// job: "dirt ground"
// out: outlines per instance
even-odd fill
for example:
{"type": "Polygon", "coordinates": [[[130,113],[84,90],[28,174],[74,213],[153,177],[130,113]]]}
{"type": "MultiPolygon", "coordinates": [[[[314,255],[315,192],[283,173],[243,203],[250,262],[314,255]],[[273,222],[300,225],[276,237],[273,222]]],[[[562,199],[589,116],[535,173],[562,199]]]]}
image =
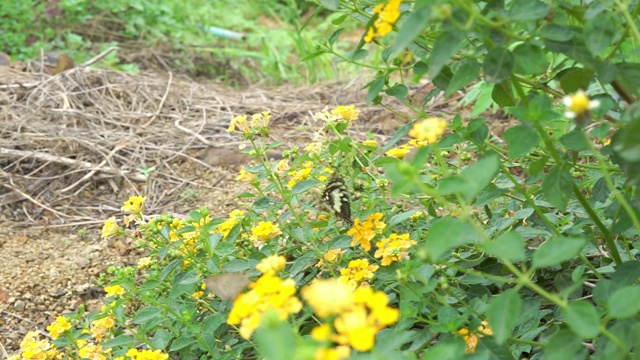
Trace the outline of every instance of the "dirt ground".
{"type": "MultiPolygon", "coordinates": [[[[248,161],[238,150],[238,140],[224,131],[233,115],[272,111],[273,140],[289,145],[309,143],[317,126],[310,116],[328,106],[355,104],[362,111],[358,125],[353,130],[354,136],[363,138],[370,130],[382,144],[404,121],[380,106],[366,105],[362,85],[369,79],[303,88],[295,87],[232,89],[213,84],[197,84],[190,80],[159,74],[134,75],[96,71],[78,67],[57,75],[0,73],[0,186],[0,253],[0,354],[14,354],[27,331],[42,331],[59,315],[76,311],[82,305],[91,311],[101,308],[104,293],[95,279],[109,267],[135,264],[142,253],[125,240],[105,241],[100,238],[100,227],[109,216],[122,214],[119,208],[130,195],[143,194],[148,198],[145,208],[148,215],[171,213],[180,215],[202,207],[208,208],[214,217],[226,217],[231,210],[238,207],[236,195],[247,190],[234,181],[239,165],[248,161]],[[149,178],[140,178],[141,169],[154,168],[149,178]]],[[[435,97],[427,105],[433,115],[448,115],[460,96],[449,99],[435,97]]],[[[434,86],[426,84],[410,90],[418,100],[434,86]]]]}

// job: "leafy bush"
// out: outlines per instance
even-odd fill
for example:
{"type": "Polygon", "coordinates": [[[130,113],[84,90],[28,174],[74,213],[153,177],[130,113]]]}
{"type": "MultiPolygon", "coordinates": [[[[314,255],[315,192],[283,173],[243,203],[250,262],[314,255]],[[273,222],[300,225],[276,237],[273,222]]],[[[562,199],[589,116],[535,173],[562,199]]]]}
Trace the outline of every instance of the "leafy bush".
{"type": "MultiPolygon", "coordinates": [[[[304,149],[290,148],[281,162],[269,163],[265,150],[278,145],[268,142],[268,113],[235,117],[229,129],[250,142],[259,165],[243,169],[237,180],[252,183],[254,190],[241,196],[247,206],[224,218],[210,216],[205,210],[193,212],[188,220],[162,217],[142,222],[142,198],[132,198],[124,207],[138,224],[140,242],[152,250],[137,268],[114,269],[108,290],[112,302],[97,314],[77,314],[52,324],[56,348],[72,353],[90,346],[102,346],[101,353],[135,358],[143,346],[181,358],[354,359],[384,358],[403,359],[479,358],[580,358],[621,359],[635,357],[640,331],[638,324],[640,263],[636,260],[640,227],[637,189],[640,154],[640,118],[636,102],[640,65],[633,50],[640,39],[636,24],[638,9],[623,1],[582,3],[517,0],[507,2],[419,1],[412,5],[393,0],[379,5],[325,0],[322,4],[344,14],[336,24],[354,18],[367,26],[362,42],[347,55],[333,47],[342,30],[319,44],[318,50],[361,65],[377,67],[377,76],[368,85],[369,101],[385,103],[387,95],[400,99],[415,115],[385,144],[351,137],[349,127],[359,117],[355,108],[343,106],[316,114],[323,124],[315,141],[304,149]],[[468,86],[472,88],[465,100],[474,102],[473,117],[444,119],[429,116],[425,105],[438,91],[450,95],[468,86]],[[203,280],[213,285],[241,283],[248,276],[255,280],[233,303],[205,295],[203,280]],[[504,141],[490,134],[483,112],[495,106],[520,123],[504,132],[504,141]],[[408,76],[416,80],[428,74],[438,88],[417,102],[409,95],[408,76]],[[367,62],[366,40],[383,47],[380,61],[367,62]],[[351,191],[351,207],[345,207],[344,189],[351,191]],[[208,277],[221,272],[234,274],[232,278],[208,277]],[[335,278],[339,281],[320,281],[315,278],[335,278]],[[80,338],[92,341],[77,345],[80,338]]],[[[123,233],[113,217],[105,224],[104,237],[123,233]]],[[[29,336],[24,345],[47,347],[29,336]]]]}

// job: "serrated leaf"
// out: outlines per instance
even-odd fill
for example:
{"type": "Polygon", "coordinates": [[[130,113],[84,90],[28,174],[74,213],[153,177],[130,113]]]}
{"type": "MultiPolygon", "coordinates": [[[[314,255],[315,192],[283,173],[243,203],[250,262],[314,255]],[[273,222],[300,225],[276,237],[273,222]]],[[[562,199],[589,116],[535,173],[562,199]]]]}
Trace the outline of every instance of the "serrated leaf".
{"type": "Polygon", "coordinates": [[[584,90],[588,89],[590,83],[593,78],[594,72],[593,70],[584,68],[577,68],[566,71],[560,80],[561,87],[565,93],[573,93],[581,89],[584,90]]]}
{"type": "Polygon", "coordinates": [[[574,151],[581,151],[586,150],[591,148],[588,142],[587,138],[584,133],[580,130],[576,129],[562,136],[559,140],[567,149],[574,151]]]}
{"type": "Polygon", "coordinates": [[[585,42],[587,47],[594,56],[599,56],[601,52],[614,44],[614,40],[618,34],[618,19],[609,12],[606,12],[598,16],[589,19],[584,26],[583,30],[585,37],[585,42]]]}
{"type": "Polygon", "coordinates": [[[503,107],[507,107],[514,106],[516,103],[513,91],[511,82],[508,78],[496,84],[493,87],[491,95],[492,100],[497,104],[503,107]]]}
{"type": "Polygon", "coordinates": [[[520,234],[514,231],[510,231],[499,236],[494,240],[483,243],[479,246],[489,254],[498,258],[503,258],[512,262],[525,260],[525,255],[524,250],[525,244],[524,240],[520,234]]]}
{"type": "Polygon", "coordinates": [[[534,75],[544,73],[547,69],[549,65],[549,62],[543,49],[530,43],[524,43],[519,45],[512,51],[515,59],[515,72],[524,75],[534,75]]]}
{"type": "Polygon", "coordinates": [[[604,177],[602,177],[598,180],[597,180],[593,187],[592,191],[592,195],[595,200],[599,202],[604,203],[608,198],[611,192],[608,186],[604,177]]]}
{"type": "Polygon", "coordinates": [[[509,339],[520,314],[522,307],[522,301],[516,289],[510,289],[501,293],[492,300],[487,309],[487,318],[490,326],[493,331],[493,335],[496,343],[501,344],[509,339]]]}
{"type": "Polygon", "coordinates": [[[569,330],[561,329],[551,336],[545,346],[543,360],[555,360],[578,359],[587,359],[587,350],[583,345],[579,338],[571,332],[569,330]]]}
{"type": "Polygon", "coordinates": [[[429,255],[434,261],[441,258],[449,249],[475,242],[481,239],[480,235],[474,227],[467,223],[455,218],[445,218],[434,223],[429,231],[430,235],[425,243],[425,247],[429,255]]]}
{"type": "Polygon", "coordinates": [[[447,88],[445,93],[445,97],[449,97],[454,92],[463,88],[468,84],[475,80],[479,76],[480,66],[476,59],[469,58],[462,60],[452,77],[447,88]]]}
{"type": "MultiPolygon", "coordinates": [[[[435,41],[429,60],[430,76],[433,79],[437,77],[445,65],[449,60],[459,49],[466,35],[466,33],[453,26],[449,26],[446,30],[439,34],[435,41]]],[[[447,89],[445,87],[440,89],[447,89]]]]}
{"type": "Polygon", "coordinates": [[[536,269],[558,265],[564,261],[571,259],[578,255],[587,243],[587,239],[580,237],[572,237],[558,236],[545,241],[534,253],[532,259],[532,266],[536,269]]]}
{"type": "Polygon", "coordinates": [[[184,336],[177,338],[171,345],[169,351],[177,351],[187,347],[193,344],[197,341],[194,337],[190,336],[184,336]]]}
{"type": "Polygon", "coordinates": [[[616,290],[609,298],[609,315],[615,318],[620,319],[627,318],[636,315],[640,310],[640,292],[640,286],[636,285],[633,285],[616,290]]]}
{"type": "Polygon", "coordinates": [[[366,98],[366,103],[370,103],[378,96],[385,84],[385,78],[383,77],[379,77],[369,83],[369,87],[366,98]]]}
{"type": "Polygon", "coordinates": [[[497,47],[490,50],[485,57],[483,64],[483,69],[485,81],[489,83],[499,83],[510,76],[515,66],[515,60],[513,54],[505,47],[497,47]]]}
{"type": "Polygon", "coordinates": [[[579,336],[586,339],[595,337],[599,334],[600,319],[600,315],[596,308],[592,304],[592,303],[586,300],[580,300],[569,303],[567,307],[562,308],[562,314],[566,321],[572,331],[579,336]]]}
{"type": "Polygon", "coordinates": [[[534,129],[529,126],[523,125],[518,125],[505,130],[503,135],[508,145],[508,153],[510,158],[518,158],[526,155],[538,145],[539,141],[539,135],[534,129]]]}
{"type": "Polygon", "coordinates": [[[404,100],[408,93],[408,88],[403,84],[395,84],[395,85],[385,91],[385,93],[396,98],[400,100],[404,100]]]}
{"type": "Polygon", "coordinates": [[[542,189],[545,199],[561,211],[565,210],[570,199],[573,193],[573,179],[568,170],[555,166],[554,166],[543,180],[542,189]]]}
{"type": "Polygon", "coordinates": [[[417,6],[407,17],[402,24],[401,28],[399,30],[394,43],[391,48],[391,56],[395,57],[416,38],[428,24],[425,20],[429,15],[431,11],[431,6],[423,6],[421,7],[417,6]]]}
{"type": "Polygon", "coordinates": [[[550,9],[549,5],[548,5],[541,1],[537,0],[513,0],[507,14],[508,18],[512,21],[520,21],[535,20],[540,19],[546,16],[550,9]]]}

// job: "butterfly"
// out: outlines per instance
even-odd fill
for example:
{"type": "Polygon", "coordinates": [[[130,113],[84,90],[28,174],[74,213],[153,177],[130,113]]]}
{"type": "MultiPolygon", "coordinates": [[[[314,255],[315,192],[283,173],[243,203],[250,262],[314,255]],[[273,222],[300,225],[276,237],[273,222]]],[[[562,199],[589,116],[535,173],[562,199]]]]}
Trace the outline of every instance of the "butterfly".
{"type": "Polygon", "coordinates": [[[351,227],[354,223],[351,219],[350,196],[344,181],[342,177],[338,176],[334,176],[328,182],[321,195],[321,199],[324,205],[338,217],[351,227]]]}
{"type": "Polygon", "coordinates": [[[248,272],[225,273],[211,276],[204,280],[205,284],[208,289],[223,300],[234,300],[240,293],[250,282],[248,272]]]}

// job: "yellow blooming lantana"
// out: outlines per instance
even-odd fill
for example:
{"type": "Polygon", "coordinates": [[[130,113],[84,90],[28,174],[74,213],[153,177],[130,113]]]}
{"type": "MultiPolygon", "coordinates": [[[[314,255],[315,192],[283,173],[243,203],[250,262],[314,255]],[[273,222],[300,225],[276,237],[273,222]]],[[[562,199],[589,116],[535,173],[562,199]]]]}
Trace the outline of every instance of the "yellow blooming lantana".
{"type": "Polygon", "coordinates": [[[385,36],[392,31],[395,24],[400,16],[400,5],[403,0],[388,0],[387,4],[380,4],[373,9],[373,14],[377,14],[377,19],[374,21],[373,26],[369,28],[364,38],[365,43],[371,42],[373,39],[385,36]]]}
{"type": "Polygon", "coordinates": [[[278,226],[270,221],[265,222],[260,222],[257,227],[252,227],[251,232],[250,239],[254,241],[254,246],[258,247],[261,243],[266,242],[282,234],[278,226]]]}
{"type": "Polygon", "coordinates": [[[131,358],[133,360],[166,360],[169,358],[168,354],[163,353],[161,350],[137,350],[136,348],[132,348],[127,351],[126,356],[131,358]]]}
{"type": "Polygon", "coordinates": [[[121,295],[125,293],[125,289],[123,288],[119,285],[115,285],[111,286],[108,286],[104,288],[104,289],[106,293],[106,297],[113,297],[121,295]]]}
{"type": "Polygon", "coordinates": [[[331,115],[342,118],[342,119],[347,121],[350,122],[357,120],[358,117],[360,113],[360,110],[355,109],[355,105],[351,105],[349,106],[338,106],[335,108],[331,110],[331,115]]]}
{"type": "Polygon", "coordinates": [[[20,344],[20,354],[22,357],[22,359],[52,359],[56,357],[58,353],[56,349],[50,344],[48,340],[37,340],[38,334],[32,331],[27,333],[23,339],[20,344]]]}
{"type": "Polygon", "coordinates": [[[238,176],[236,177],[236,181],[248,182],[249,183],[254,181],[257,179],[257,175],[253,173],[248,172],[244,169],[241,169],[238,176]]]}
{"type": "Polygon", "coordinates": [[[102,238],[105,239],[116,234],[120,229],[120,228],[117,223],[115,216],[110,216],[105,222],[102,229],[102,238]]]}
{"type": "Polygon", "coordinates": [[[471,353],[475,352],[480,337],[494,335],[491,328],[486,320],[483,320],[477,330],[477,333],[472,333],[466,328],[460,329],[458,333],[463,336],[466,343],[466,353],[471,353]]]}
{"type": "Polygon", "coordinates": [[[354,298],[354,293],[348,285],[336,279],[317,279],[301,290],[301,295],[320,318],[325,319],[332,315],[341,313],[348,310],[353,306],[354,298]]]}
{"type": "Polygon", "coordinates": [[[429,117],[415,123],[408,134],[417,141],[415,144],[420,147],[437,142],[443,134],[447,126],[447,122],[445,119],[434,117],[429,117]]]}
{"type": "Polygon", "coordinates": [[[63,333],[71,328],[71,324],[68,319],[59,315],[54,322],[47,326],[47,330],[51,336],[54,340],[60,337],[63,333]]]}
{"type": "Polygon", "coordinates": [[[287,187],[287,188],[291,189],[297,183],[308,178],[312,171],[312,167],[313,163],[309,161],[308,161],[304,163],[303,164],[303,168],[299,170],[295,170],[288,173],[289,176],[292,176],[292,179],[288,182],[287,187]]]}
{"type": "Polygon", "coordinates": [[[121,209],[123,211],[128,212],[134,214],[139,214],[146,199],[144,196],[138,195],[140,196],[132,196],[126,201],[121,209]]]}
{"type": "Polygon", "coordinates": [[[150,257],[143,257],[139,259],[137,263],[137,267],[138,269],[142,269],[150,267],[153,264],[154,260],[150,257]]]}
{"type": "Polygon", "coordinates": [[[370,147],[377,147],[378,145],[376,141],[374,140],[364,140],[362,143],[363,146],[370,147]]]}
{"type": "Polygon", "coordinates": [[[379,265],[370,265],[369,260],[367,259],[354,259],[349,262],[348,267],[340,270],[341,277],[340,275],[339,281],[348,284],[351,289],[354,289],[364,282],[373,278],[375,272],[379,269],[379,265]]]}
{"type": "Polygon", "coordinates": [[[91,323],[91,328],[90,332],[93,338],[100,342],[104,337],[109,331],[109,330],[115,326],[115,320],[112,316],[108,316],[103,318],[96,320],[91,323]]]}
{"type": "Polygon", "coordinates": [[[373,213],[363,223],[356,217],[353,227],[346,233],[352,236],[351,246],[354,246],[359,243],[362,248],[368,252],[371,248],[371,240],[381,231],[386,227],[385,223],[380,221],[382,217],[382,213],[373,213]]]}
{"type": "Polygon", "coordinates": [[[315,354],[315,360],[340,360],[345,359],[351,356],[351,349],[347,346],[341,345],[334,348],[318,348],[315,354]]]}
{"type": "Polygon", "coordinates": [[[260,262],[256,267],[257,270],[264,274],[274,274],[284,268],[286,264],[286,260],[284,256],[274,255],[264,258],[260,262]]]}
{"type": "Polygon", "coordinates": [[[238,115],[231,120],[229,128],[228,127],[227,132],[235,132],[245,134],[243,133],[248,133],[250,129],[247,120],[247,116],[245,115],[238,115]]]}
{"type": "Polygon", "coordinates": [[[255,282],[249,285],[251,290],[238,296],[235,301],[232,309],[227,320],[228,324],[235,325],[240,324],[240,335],[245,339],[249,339],[255,330],[259,326],[263,316],[267,310],[275,310],[280,320],[284,320],[291,314],[298,313],[302,308],[302,304],[295,296],[296,291],[295,280],[291,279],[283,280],[272,274],[266,273],[255,282]]]}
{"type": "Polygon", "coordinates": [[[346,251],[347,250],[337,249],[330,249],[324,254],[322,259],[315,265],[318,267],[322,267],[328,264],[335,264],[339,263],[342,257],[342,256],[346,251]]]}
{"type": "Polygon", "coordinates": [[[218,227],[213,231],[222,234],[223,238],[227,239],[226,238],[232,229],[239,223],[240,219],[245,214],[243,211],[235,209],[231,212],[228,219],[222,223],[218,225],[218,227]]]}
{"type": "Polygon", "coordinates": [[[398,148],[394,148],[389,150],[385,153],[385,155],[399,159],[402,159],[411,151],[412,147],[406,144],[398,148]]]}
{"type": "Polygon", "coordinates": [[[401,235],[395,234],[391,234],[389,238],[384,238],[376,243],[377,249],[373,257],[379,258],[382,257],[381,265],[384,266],[390,265],[393,261],[399,261],[403,259],[410,259],[406,251],[413,245],[418,243],[408,237],[411,236],[407,233],[401,235]]]}

